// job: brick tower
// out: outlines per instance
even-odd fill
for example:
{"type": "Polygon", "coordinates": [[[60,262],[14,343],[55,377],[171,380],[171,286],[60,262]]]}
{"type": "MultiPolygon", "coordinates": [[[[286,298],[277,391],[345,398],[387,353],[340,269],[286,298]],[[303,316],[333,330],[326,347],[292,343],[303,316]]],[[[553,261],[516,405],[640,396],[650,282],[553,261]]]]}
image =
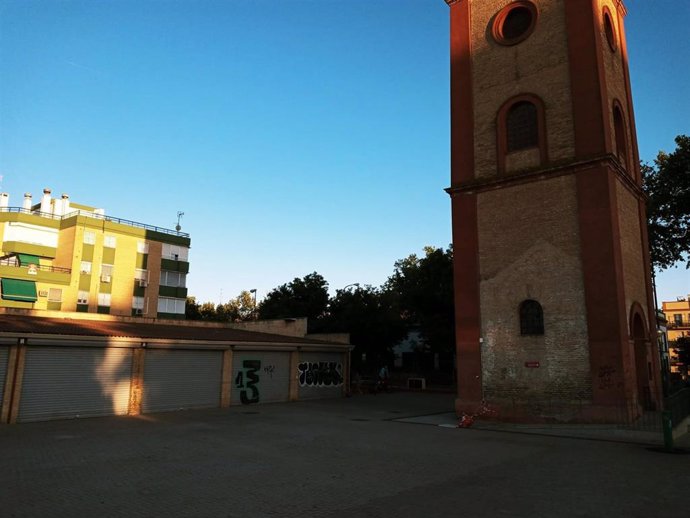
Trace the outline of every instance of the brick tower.
{"type": "Polygon", "coordinates": [[[502,419],[623,421],[660,406],[661,390],[646,230],[645,199],[642,190],[623,22],[626,11],[621,0],[445,0],[451,11],[451,187],[447,189],[452,199],[458,376],[457,412],[476,412],[484,400],[502,419]]]}

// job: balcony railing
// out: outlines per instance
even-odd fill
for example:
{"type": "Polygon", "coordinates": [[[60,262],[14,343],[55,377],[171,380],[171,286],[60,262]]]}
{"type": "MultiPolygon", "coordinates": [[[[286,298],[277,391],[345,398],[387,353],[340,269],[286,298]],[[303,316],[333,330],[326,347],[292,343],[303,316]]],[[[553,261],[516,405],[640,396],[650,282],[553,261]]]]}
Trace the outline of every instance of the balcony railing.
{"type": "Polygon", "coordinates": [[[669,329],[686,328],[690,327],[690,321],[686,322],[686,321],[677,322],[673,321],[669,321],[671,322],[668,322],[667,327],[669,329]]]}
{"type": "Polygon", "coordinates": [[[0,266],[7,266],[20,268],[28,270],[30,274],[32,270],[37,272],[39,271],[71,274],[71,268],[58,267],[45,265],[38,265],[34,264],[28,265],[21,265],[17,262],[15,258],[2,258],[0,261],[0,266]]]}
{"type": "Polygon", "coordinates": [[[21,213],[57,220],[63,220],[77,216],[82,216],[94,219],[126,225],[165,234],[188,238],[190,234],[174,230],[155,226],[133,221],[104,215],[82,210],[75,210],[61,216],[50,213],[42,212],[38,210],[25,209],[20,207],[0,207],[0,212],[21,213]]]}

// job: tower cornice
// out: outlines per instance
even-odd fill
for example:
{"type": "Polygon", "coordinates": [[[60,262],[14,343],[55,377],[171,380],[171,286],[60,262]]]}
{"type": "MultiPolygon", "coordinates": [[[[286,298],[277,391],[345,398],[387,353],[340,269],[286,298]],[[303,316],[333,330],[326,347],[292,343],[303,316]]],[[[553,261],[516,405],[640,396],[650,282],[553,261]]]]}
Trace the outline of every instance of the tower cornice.
{"type": "Polygon", "coordinates": [[[612,154],[574,162],[568,162],[561,164],[554,164],[550,167],[527,170],[521,173],[488,178],[477,179],[446,188],[446,192],[451,195],[459,193],[466,194],[474,194],[532,182],[539,181],[566,175],[576,174],[581,171],[591,169],[592,167],[605,166],[610,168],[628,190],[639,199],[646,199],[646,195],[640,186],[631,178],[629,174],[621,165],[619,160],[612,154]]]}
{"type": "Polygon", "coordinates": [[[448,5],[450,6],[454,4],[462,2],[464,0],[444,0],[447,4],[448,5]]]}

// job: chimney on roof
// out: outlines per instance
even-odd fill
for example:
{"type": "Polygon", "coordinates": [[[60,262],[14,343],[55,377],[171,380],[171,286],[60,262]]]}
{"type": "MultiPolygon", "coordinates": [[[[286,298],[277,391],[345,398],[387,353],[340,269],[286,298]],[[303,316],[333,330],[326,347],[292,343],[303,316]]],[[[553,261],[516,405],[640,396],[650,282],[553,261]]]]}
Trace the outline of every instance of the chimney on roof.
{"type": "Polygon", "coordinates": [[[44,188],[40,206],[40,212],[47,214],[52,213],[51,200],[51,189],[47,188],[44,188]]]}
{"type": "Polygon", "coordinates": [[[4,193],[0,193],[0,210],[4,211],[9,205],[9,195],[10,194],[2,192],[4,193]]]}
{"type": "Polygon", "coordinates": [[[67,215],[70,211],[70,206],[69,195],[63,193],[61,197],[62,199],[62,206],[61,211],[62,209],[62,215],[67,215]]]}
{"type": "Polygon", "coordinates": [[[26,193],[25,192],[23,201],[22,208],[27,211],[30,211],[32,206],[32,197],[31,193],[26,193]]]}

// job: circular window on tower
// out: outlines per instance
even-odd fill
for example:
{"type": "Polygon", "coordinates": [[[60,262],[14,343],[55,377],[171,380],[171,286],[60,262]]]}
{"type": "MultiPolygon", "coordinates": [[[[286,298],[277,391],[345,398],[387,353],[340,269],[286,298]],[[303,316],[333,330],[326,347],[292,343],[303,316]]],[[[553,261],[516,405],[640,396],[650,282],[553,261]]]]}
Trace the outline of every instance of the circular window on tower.
{"type": "Polygon", "coordinates": [[[521,42],[531,35],[535,28],[538,14],[536,6],[531,1],[516,1],[506,6],[495,16],[492,28],[492,33],[495,41],[502,45],[511,46],[521,42]]]}
{"type": "Polygon", "coordinates": [[[616,34],[614,26],[612,17],[608,7],[604,7],[603,12],[603,22],[605,35],[609,45],[612,51],[615,52],[617,48],[617,43],[616,34]]]}

